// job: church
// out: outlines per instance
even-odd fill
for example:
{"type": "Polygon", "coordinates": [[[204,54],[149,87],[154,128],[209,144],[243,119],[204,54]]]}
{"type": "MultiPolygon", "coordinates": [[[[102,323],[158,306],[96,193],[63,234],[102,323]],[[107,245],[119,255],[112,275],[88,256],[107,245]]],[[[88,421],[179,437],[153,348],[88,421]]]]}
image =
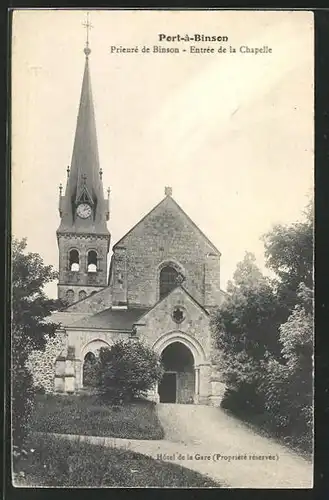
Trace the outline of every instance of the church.
{"type": "Polygon", "coordinates": [[[193,222],[176,201],[171,187],[165,187],[163,199],[112,246],[112,253],[109,258],[111,240],[109,204],[110,192],[104,193],[98,150],[96,128],[89,64],[90,49],[88,42],[84,50],[85,64],[71,164],[68,168],[66,186],[59,189],[59,211],[60,221],[57,233],[59,265],[58,298],[66,300],[67,308],[53,314],[51,320],[60,325],[55,338],[49,339],[45,353],[33,353],[30,360],[35,384],[49,392],[70,393],[78,392],[86,386],[84,365],[94,358],[101,347],[108,347],[118,340],[140,340],[152,348],[161,358],[165,371],[162,381],[149,392],[149,397],[158,402],[206,404],[219,405],[225,388],[214,362],[215,351],[209,323],[211,309],[222,303],[226,295],[220,288],[220,252],[193,222]]]}

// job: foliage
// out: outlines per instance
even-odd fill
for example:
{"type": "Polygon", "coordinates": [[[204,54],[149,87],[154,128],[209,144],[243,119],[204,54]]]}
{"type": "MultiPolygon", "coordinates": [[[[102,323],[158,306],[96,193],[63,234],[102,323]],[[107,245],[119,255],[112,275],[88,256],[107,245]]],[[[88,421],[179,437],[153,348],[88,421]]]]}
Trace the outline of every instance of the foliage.
{"type": "Polygon", "coordinates": [[[298,291],[300,283],[304,283],[306,287],[313,288],[313,204],[309,203],[304,213],[304,220],[295,223],[288,226],[278,224],[273,227],[271,231],[264,235],[263,238],[265,249],[265,256],[267,260],[267,265],[276,275],[278,279],[276,283],[280,300],[283,302],[291,309],[298,303],[298,291]]]}
{"type": "Polygon", "coordinates": [[[156,413],[154,403],[146,400],[139,400],[119,406],[113,406],[97,395],[81,394],[69,395],[45,394],[47,395],[36,395],[33,416],[33,430],[39,432],[50,432],[64,434],[107,436],[130,439],[156,440],[163,439],[164,433],[156,413]]]}
{"type": "Polygon", "coordinates": [[[26,239],[18,240],[14,239],[12,245],[12,326],[11,330],[12,352],[12,424],[14,445],[21,448],[27,435],[29,419],[31,415],[34,391],[31,376],[26,366],[27,359],[33,349],[43,350],[45,346],[45,334],[52,336],[57,328],[56,324],[44,321],[51,313],[62,305],[59,301],[48,299],[43,290],[44,285],[58,277],[52,266],[45,266],[39,254],[26,252],[27,243],[26,239]]]}
{"type": "Polygon", "coordinates": [[[311,440],[312,426],[312,388],[313,312],[312,294],[313,280],[313,206],[309,204],[303,221],[287,226],[276,225],[273,230],[264,236],[265,252],[268,267],[277,274],[275,279],[265,278],[255,264],[255,259],[252,254],[246,253],[243,262],[239,263],[232,282],[228,284],[229,296],[212,318],[212,325],[220,355],[219,365],[228,388],[222,405],[238,414],[259,422],[263,420],[264,426],[278,434],[283,433],[295,437],[300,445],[309,449],[311,440]]]}
{"type": "Polygon", "coordinates": [[[313,413],[312,407],[313,391],[312,385],[313,331],[313,311],[312,290],[301,284],[298,291],[299,304],[297,304],[286,322],[280,326],[280,339],[284,361],[280,363],[275,360],[270,360],[267,367],[267,376],[262,388],[266,397],[266,408],[270,413],[278,428],[285,428],[292,435],[304,436],[304,444],[310,445],[312,439],[313,413]]]}
{"type": "Polygon", "coordinates": [[[96,487],[119,487],[123,488],[134,487],[218,487],[222,486],[209,478],[189,469],[177,465],[152,458],[126,449],[122,449],[84,442],[78,439],[70,440],[52,436],[37,436],[33,444],[33,451],[27,459],[21,461],[20,468],[22,473],[14,478],[14,485],[19,486],[96,487]]]}
{"type": "Polygon", "coordinates": [[[285,316],[285,311],[280,306],[268,279],[264,277],[256,265],[254,255],[247,252],[242,262],[238,264],[233,280],[228,286],[229,295],[212,320],[212,325],[215,331],[217,346],[221,352],[220,367],[224,375],[226,383],[237,390],[241,384],[255,383],[261,375],[261,368],[264,361],[271,353],[274,357],[280,356],[278,327],[285,316]]]}
{"type": "Polygon", "coordinates": [[[120,403],[130,401],[139,396],[145,394],[147,390],[151,389],[154,384],[161,379],[163,371],[159,358],[153,350],[137,339],[129,341],[118,341],[109,348],[101,348],[99,354],[98,377],[98,387],[105,397],[114,402],[120,403]]]}
{"type": "Polygon", "coordinates": [[[47,298],[43,289],[46,284],[57,278],[57,273],[51,265],[46,266],[38,253],[26,252],[27,242],[26,238],[19,240],[13,240],[12,249],[12,309],[13,343],[14,353],[21,361],[25,361],[32,349],[42,350],[45,345],[45,335],[52,337],[58,325],[53,323],[44,321],[52,312],[59,309],[62,305],[61,301],[47,298]]]}

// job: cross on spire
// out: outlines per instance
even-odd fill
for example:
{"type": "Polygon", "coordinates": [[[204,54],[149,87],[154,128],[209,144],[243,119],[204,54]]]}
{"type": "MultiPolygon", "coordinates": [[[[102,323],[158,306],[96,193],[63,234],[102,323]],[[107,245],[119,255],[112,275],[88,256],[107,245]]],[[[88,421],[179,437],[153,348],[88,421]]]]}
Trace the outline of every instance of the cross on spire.
{"type": "Polygon", "coordinates": [[[87,28],[86,29],[86,45],[84,50],[85,56],[86,54],[87,58],[91,51],[89,47],[89,30],[93,27],[89,20],[89,12],[87,12],[86,17],[87,17],[86,22],[82,23],[83,27],[87,28]]]}

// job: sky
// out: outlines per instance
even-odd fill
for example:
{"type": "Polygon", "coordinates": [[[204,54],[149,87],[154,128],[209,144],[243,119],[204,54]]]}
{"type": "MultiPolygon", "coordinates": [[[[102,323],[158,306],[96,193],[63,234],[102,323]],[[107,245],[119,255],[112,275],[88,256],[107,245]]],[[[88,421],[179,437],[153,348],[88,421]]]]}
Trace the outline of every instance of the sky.
{"type": "MultiPolygon", "coordinates": [[[[90,65],[100,160],[105,190],[111,186],[111,213],[108,225],[112,236],[111,247],[164,197],[164,186],[172,186],[173,197],[221,252],[221,287],[225,289],[245,251],[253,252],[262,271],[266,273],[263,244],[260,237],[278,223],[289,224],[301,218],[302,212],[313,192],[314,137],[313,106],[313,13],[300,11],[103,11],[90,11],[90,65]],[[229,37],[226,43],[200,43],[158,42],[158,33],[170,35],[199,33],[229,37]],[[214,54],[170,53],[152,53],[153,45],[168,47],[215,47],[214,54]],[[151,47],[150,53],[111,53],[110,46],[137,47],[151,47]],[[272,53],[254,55],[238,52],[241,45],[251,47],[271,47],[272,53]],[[217,47],[236,47],[236,53],[217,53],[217,47]]],[[[59,183],[66,183],[66,169],[71,160],[84,65],[85,28],[86,12],[81,10],[21,10],[14,12],[12,54],[12,229],[14,238],[28,237],[28,250],[40,253],[45,263],[58,268],[58,253],[56,233],[59,223],[58,203],[59,183]]],[[[57,292],[56,282],[45,289],[54,298],[57,292]]]]}

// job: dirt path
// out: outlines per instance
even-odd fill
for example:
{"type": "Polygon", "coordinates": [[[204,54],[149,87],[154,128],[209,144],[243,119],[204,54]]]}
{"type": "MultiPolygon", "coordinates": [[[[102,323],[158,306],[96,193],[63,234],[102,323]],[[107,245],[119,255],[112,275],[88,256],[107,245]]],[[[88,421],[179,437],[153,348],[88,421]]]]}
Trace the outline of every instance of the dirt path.
{"type": "Polygon", "coordinates": [[[233,487],[270,488],[276,487],[285,488],[308,488],[312,487],[313,468],[312,464],[287,448],[278,444],[272,440],[258,435],[238,420],[226,414],[222,409],[206,406],[196,405],[159,404],[157,408],[160,421],[165,431],[165,440],[173,443],[173,449],[183,445],[187,453],[194,455],[193,463],[197,463],[199,472],[206,472],[217,480],[222,480],[233,487]],[[270,455],[274,459],[260,459],[255,457],[270,455]],[[196,460],[195,456],[198,452],[204,459],[196,460]],[[239,459],[229,459],[229,457],[240,455],[239,459]],[[210,461],[206,458],[210,456],[210,461]]]}
{"type": "Polygon", "coordinates": [[[220,483],[222,487],[245,488],[312,488],[313,465],[295,453],[271,440],[258,435],[239,421],[229,416],[222,409],[198,405],[158,404],[157,409],[159,417],[165,431],[165,440],[137,440],[88,436],[60,435],[69,439],[78,439],[106,446],[123,448],[150,456],[155,459],[167,461],[189,468],[212,478],[220,483]],[[271,456],[271,460],[264,458],[271,456]]]}

